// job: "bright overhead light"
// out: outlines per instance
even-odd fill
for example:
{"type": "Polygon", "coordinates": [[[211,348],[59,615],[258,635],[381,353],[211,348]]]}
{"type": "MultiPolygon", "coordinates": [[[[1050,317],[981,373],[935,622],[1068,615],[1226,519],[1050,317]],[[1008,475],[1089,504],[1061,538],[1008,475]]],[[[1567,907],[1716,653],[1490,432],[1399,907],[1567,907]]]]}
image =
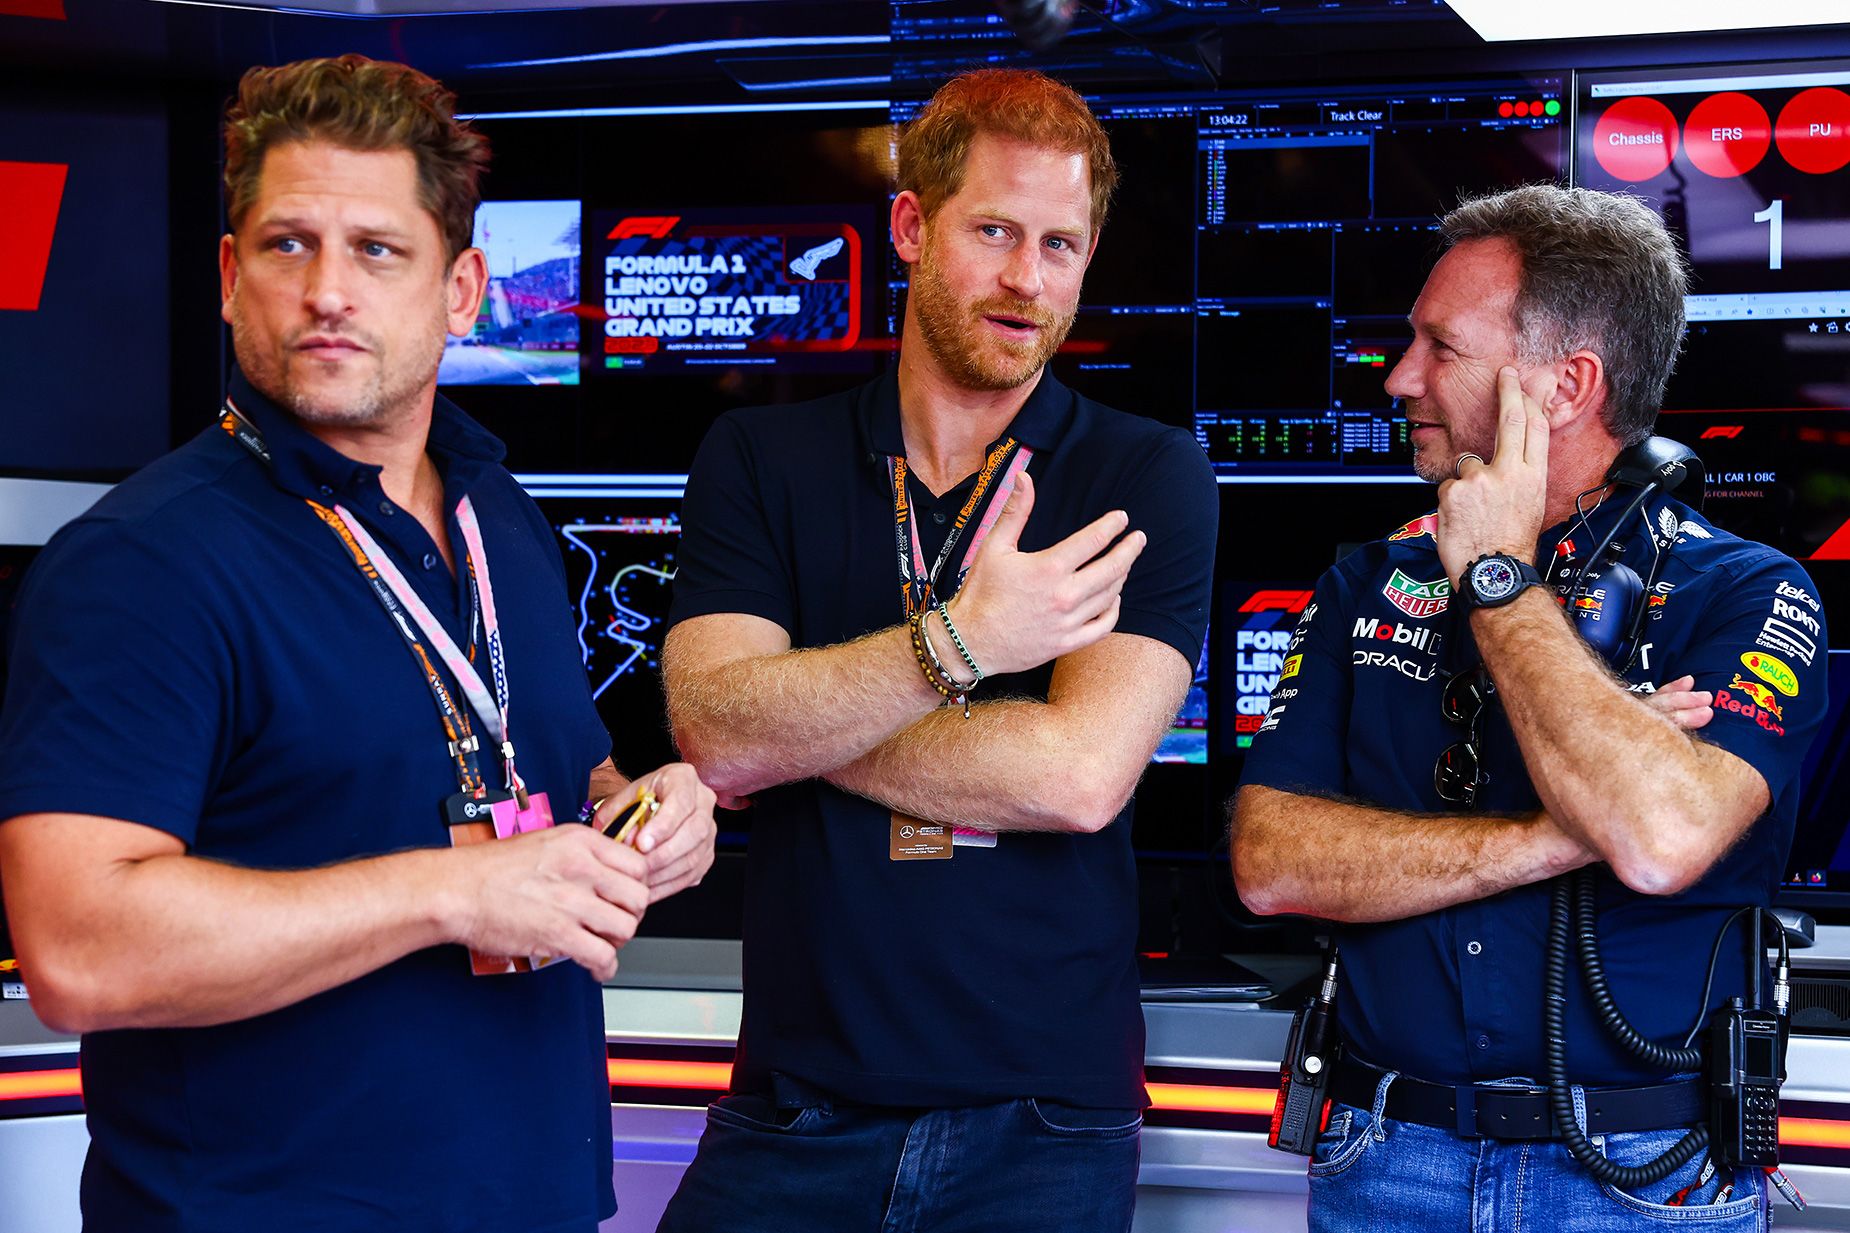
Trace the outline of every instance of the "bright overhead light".
{"type": "Polygon", "coordinates": [[[1850,10],[1842,0],[1762,0],[1750,5],[1734,0],[1561,0],[1539,5],[1511,0],[1445,0],[1486,42],[1641,35],[1850,23],[1850,10]]]}

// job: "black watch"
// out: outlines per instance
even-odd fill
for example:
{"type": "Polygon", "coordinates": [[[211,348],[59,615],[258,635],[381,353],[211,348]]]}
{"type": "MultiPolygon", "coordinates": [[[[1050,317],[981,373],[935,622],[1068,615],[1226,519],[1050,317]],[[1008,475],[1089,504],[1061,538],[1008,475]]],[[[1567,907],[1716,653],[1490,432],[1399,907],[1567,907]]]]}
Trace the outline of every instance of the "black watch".
{"type": "Polygon", "coordinates": [[[1482,556],[1468,565],[1457,588],[1457,597],[1462,609],[1499,607],[1510,603],[1530,587],[1543,585],[1544,579],[1537,569],[1528,562],[1514,556],[1499,553],[1482,556]]]}

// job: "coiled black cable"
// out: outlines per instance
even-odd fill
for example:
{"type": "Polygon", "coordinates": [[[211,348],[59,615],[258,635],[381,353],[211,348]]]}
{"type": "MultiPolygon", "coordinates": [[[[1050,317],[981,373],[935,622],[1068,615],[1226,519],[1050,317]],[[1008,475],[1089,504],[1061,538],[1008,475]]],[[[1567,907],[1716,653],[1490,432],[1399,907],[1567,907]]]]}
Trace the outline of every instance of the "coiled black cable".
{"type": "Polygon", "coordinates": [[[1699,1124],[1656,1160],[1637,1166],[1622,1165],[1606,1157],[1588,1138],[1575,1116],[1571,1087],[1567,1079],[1566,1034],[1566,978],[1571,914],[1580,917],[1582,967],[1603,1023],[1619,1038],[1623,1046],[1648,1061],[1653,1060],[1634,1046],[1640,1045],[1672,1061],[1663,1064],[1675,1069],[1700,1067],[1700,1052],[1668,1049],[1642,1038],[1624,1018],[1607,989],[1593,928],[1593,887],[1591,871],[1584,869],[1557,879],[1552,889],[1544,990],[1544,1048],[1551,1112],[1569,1151],[1599,1182],[1628,1190],[1660,1182],[1709,1145],[1708,1126],[1699,1124]],[[1695,1063],[1682,1063],[1687,1052],[1697,1054],[1695,1063]]]}
{"type": "Polygon", "coordinates": [[[1618,1008],[1607,981],[1598,944],[1594,877],[1586,869],[1573,874],[1574,914],[1574,933],[1584,980],[1601,1023],[1626,1051],[1652,1067],[1666,1071],[1700,1070],[1705,1059],[1699,1048],[1675,1048],[1654,1042],[1637,1032],[1618,1008]]]}

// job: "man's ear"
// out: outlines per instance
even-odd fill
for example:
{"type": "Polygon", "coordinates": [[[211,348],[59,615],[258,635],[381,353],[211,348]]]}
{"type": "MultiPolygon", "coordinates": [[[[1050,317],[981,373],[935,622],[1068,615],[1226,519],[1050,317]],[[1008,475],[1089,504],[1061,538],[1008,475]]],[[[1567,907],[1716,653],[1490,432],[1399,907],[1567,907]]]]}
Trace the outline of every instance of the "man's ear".
{"type": "Polygon", "coordinates": [[[1555,390],[1545,403],[1551,429],[1557,431],[1600,410],[1605,400],[1606,394],[1603,362],[1596,353],[1584,349],[1572,353],[1557,365],[1555,390]]]}
{"type": "Polygon", "coordinates": [[[231,323],[231,303],[235,290],[238,277],[236,239],[234,234],[225,234],[221,239],[218,256],[221,279],[221,318],[227,325],[231,323]]]}
{"type": "Polygon", "coordinates": [[[909,265],[916,263],[921,255],[924,241],[925,216],[921,200],[913,190],[904,190],[896,195],[890,211],[890,233],[896,256],[909,265]]]}
{"type": "Polygon", "coordinates": [[[482,249],[471,247],[459,253],[446,278],[446,323],[449,334],[456,337],[467,337],[474,329],[487,285],[486,256],[482,249]]]}

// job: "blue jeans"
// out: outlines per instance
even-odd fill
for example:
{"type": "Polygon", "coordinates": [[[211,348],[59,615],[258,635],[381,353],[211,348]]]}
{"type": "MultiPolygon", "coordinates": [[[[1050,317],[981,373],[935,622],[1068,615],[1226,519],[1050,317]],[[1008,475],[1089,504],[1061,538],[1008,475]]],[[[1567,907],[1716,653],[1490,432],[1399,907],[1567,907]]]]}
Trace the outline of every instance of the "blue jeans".
{"type": "Polygon", "coordinates": [[[656,1233],[1127,1233],[1131,1226],[1141,1118],[1136,1110],[1094,1110],[1026,1099],[985,1106],[931,1110],[907,1110],[818,1103],[799,1109],[781,1108],[764,1096],[734,1093],[714,1103],[694,1159],[664,1215],[656,1233]]]}
{"type": "MultiPolygon", "coordinates": [[[[1705,1160],[1702,1153],[1657,1184],[1630,1193],[1596,1182],[1559,1141],[1512,1141],[1462,1138],[1453,1131],[1385,1118],[1381,1115],[1392,1074],[1379,1085],[1373,1110],[1336,1104],[1309,1163],[1310,1233],[1527,1233],[1580,1233],[1677,1228],[1706,1233],[1763,1233],[1768,1228],[1767,1181],[1761,1170],[1719,1168],[1706,1184],[1693,1188],[1676,1207],[1666,1201],[1696,1181],[1705,1160]],[[1716,1203],[1724,1184],[1733,1185],[1729,1198],[1716,1203]]],[[[1639,1165],[1655,1158],[1684,1135],[1683,1129],[1612,1134],[1602,1137],[1605,1155],[1625,1165],[1639,1165]]]]}

